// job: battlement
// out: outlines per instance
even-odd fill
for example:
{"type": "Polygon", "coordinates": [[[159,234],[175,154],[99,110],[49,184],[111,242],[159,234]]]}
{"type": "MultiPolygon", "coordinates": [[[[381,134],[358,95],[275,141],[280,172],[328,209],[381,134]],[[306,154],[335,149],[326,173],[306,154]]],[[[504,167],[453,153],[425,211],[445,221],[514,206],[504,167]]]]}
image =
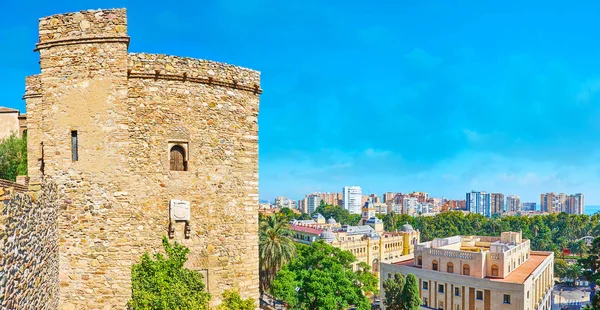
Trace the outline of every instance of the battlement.
{"type": "Polygon", "coordinates": [[[39,42],[36,49],[44,48],[56,45],[61,45],[76,40],[85,39],[94,41],[103,40],[129,40],[127,33],[127,22],[126,9],[110,9],[106,10],[91,10],[61,14],[57,14],[39,19],[39,42]]]}
{"type": "Polygon", "coordinates": [[[205,60],[159,54],[135,53],[130,53],[128,59],[128,73],[131,78],[150,78],[176,80],[195,82],[240,89],[254,92],[259,94],[263,91],[260,88],[260,72],[258,71],[223,63],[205,60]]]}

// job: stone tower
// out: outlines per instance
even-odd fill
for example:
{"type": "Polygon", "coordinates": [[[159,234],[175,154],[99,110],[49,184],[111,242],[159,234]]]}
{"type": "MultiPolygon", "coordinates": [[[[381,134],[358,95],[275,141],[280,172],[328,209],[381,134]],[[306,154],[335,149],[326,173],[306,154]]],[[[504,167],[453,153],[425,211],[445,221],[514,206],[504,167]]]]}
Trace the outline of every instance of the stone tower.
{"type": "Polygon", "coordinates": [[[214,305],[220,303],[222,290],[238,287],[243,298],[258,298],[258,118],[260,87],[260,72],[216,62],[152,54],[132,54],[128,52],[127,18],[125,8],[61,14],[40,19],[38,49],[40,56],[41,74],[27,78],[26,99],[28,118],[29,183],[51,180],[58,186],[60,212],[58,218],[59,238],[60,304],[63,309],[123,309],[131,294],[131,267],[145,251],[161,251],[161,236],[168,236],[191,249],[186,267],[201,271],[214,305]],[[173,214],[172,200],[183,201],[187,214],[173,214]]]}

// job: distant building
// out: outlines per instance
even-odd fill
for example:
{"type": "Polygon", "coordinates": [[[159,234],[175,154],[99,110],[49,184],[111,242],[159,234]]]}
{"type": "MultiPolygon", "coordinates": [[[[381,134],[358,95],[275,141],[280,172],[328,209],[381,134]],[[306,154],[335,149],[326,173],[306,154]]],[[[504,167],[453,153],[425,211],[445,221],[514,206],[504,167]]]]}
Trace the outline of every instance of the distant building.
{"type": "Polygon", "coordinates": [[[500,193],[493,193],[490,195],[491,205],[491,215],[501,215],[504,211],[504,195],[500,193]]]}
{"type": "Polygon", "coordinates": [[[506,200],[506,212],[513,212],[517,213],[521,211],[520,204],[520,197],[515,195],[509,195],[506,200]]]}
{"type": "Polygon", "coordinates": [[[308,214],[313,214],[318,207],[319,207],[322,200],[322,199],[320,196],[311,194],[307,196],[307,204],[308,214]]]}
{"type": "MultiPolygon", "coordinates": [[[[455,236],[416,244],[414,251],[414,258],[404,261],[381,264],[381,280],[393,278],[394,274],[413,274],[417,277],[422,307],[429,309],[472,310],[478,309],[539,310],[550,310],[552,305],[553,274],[554,252],[530,251],[530,240],[522,239],[521,232],[502,232],[500,237],[482,236],[455,236]]],[[[385,297],[385,289],[380,284],[380,295],[385,297]]]]}
{"type": "Polygon", "coordinates": [[[371,198],[372,203],[377,204],[381,203],[381,201],[380,197],[376,194],[372,194],[368,196],[371,198]]]}
{"type": "Polygon", "coordinates": [[[8,137],[12,134],[14,134],[18,137],[22,137],[23,134],[26,129],[26,118],[25,114],[20,114],[19,110],[9,108],[0,106],[0,141],[8,137]]]}
{"type": "Polygon", "coordinates": [[[383,202],[386,203],[390,201],[393,201],[396,195],[396,193],[392,192],[385,192],[383,196],[383,202]]]}
{"type": "Polygon", "coordinates": [[[371,271],[379,278],[380,264],[406,260],[413,257],[414,247],[420,241],[420,232],[408,224],[403,225],[399,232],[385,232],[383,228],[383,222],[374,216],[373,207],[369,203],[363,208],[363,215],[361,221],[363,225],[355,226],[341,225],[332,218],[326,220],[322,215],[318,214],[313,215],[313,219],[304,221],[294,220],[289,223],[293,234],[293,241],[308,244],[320,240],[340,249],[349,251],[358,259],[353,265],[355,269],[359,263],[363,262],[371,266],[371,271]]]}
{"type": "Polygon", "coordinates": [[[537,207],[537,204],[534,202],[523,202],[522,205],[522,210],[525,211],[536,211],[537,207]]]}
{"type": "Polygon", "coordinates": [[[308,199],[305,197],[304,199],[298,200],[297,205],[297,209],[303,213],[308,213],[308,199]]]}
{"type": "Polygon", "coordinates": [[[362,205],[362,191],[361,187],[357,186],[347,186],[343,188],[343,208],[348,211],[352,214],[360,214],[362,205]]]}
{"type": "Polygon", "coordinates": [[[466,208],[469,212],[483,215],[487,217],[491,217],[491,195],[486,192],[481,192],[473,191],[466,194],[466,208]]]}
{"type": "Polygon", "coordinates": [[[565,206],[565,212],[571,214],[584,214],[584,199],[583,194],[579,193],[576,194],[567,196],[565,206]]]}
{"type": "Polygon", "coordinates": [[[296,203],[295,201],[283,196],[279,196],[275,198],[274,205],[279,208],[285,208],[296,209],[296,203]]]}
{"type": "Polygon", "coordinates": [[[553,192],[552,193],[540,194],[540,209],[542,212],[555,213],[565,212],[571,214],[584,214],[584,198],[583,194],[579,193],[573,195],[569,195],[562,193],[557,194],[553,192]]]}
{"type": "Polygon", "coordinates": [[[411,197],[413,198],[407,198],[403,200],[402,210],[402,214],[415,215],[418,211],[417,212],[417,207],[419,203],[417,198],[415,197],[411,197]]]}

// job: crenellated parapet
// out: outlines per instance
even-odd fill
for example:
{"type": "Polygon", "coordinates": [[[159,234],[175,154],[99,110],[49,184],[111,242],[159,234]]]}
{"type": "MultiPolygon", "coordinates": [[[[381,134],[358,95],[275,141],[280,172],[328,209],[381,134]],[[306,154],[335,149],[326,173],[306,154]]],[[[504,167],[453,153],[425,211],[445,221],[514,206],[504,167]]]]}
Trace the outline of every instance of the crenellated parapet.
{"type": "Polygon", "coordinates": [[[225,87],[253,92],[258,95],[263,91],[260,88],[260,72],[253,70],[241,67],[213,61],[157,54],[135,53],[130,53],[128,60],[128,74],[129,78],[140,78],[172,80],[193,82],[225,87]]]}
{"type": "Polygon", "coordinates": [[[37,45],[37,50],[54,46],[69,45],[69,44],[87,42],[91,43],[112,41],[119,42],[129,42],[129,38],[127,34],[127,24],[126,9],[110,9],[106,10],[90,10],[71,13],[53,15],[39,19],[39,42],[37,45]]]}

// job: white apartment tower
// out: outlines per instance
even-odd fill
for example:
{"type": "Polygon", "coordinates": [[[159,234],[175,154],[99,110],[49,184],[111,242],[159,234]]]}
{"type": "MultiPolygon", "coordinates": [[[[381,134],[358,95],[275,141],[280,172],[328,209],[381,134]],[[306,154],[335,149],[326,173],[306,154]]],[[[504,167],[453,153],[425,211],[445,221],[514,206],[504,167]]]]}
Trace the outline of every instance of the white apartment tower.
{"type": "Polygon", "coordinates": [[[362,191],[361,187],[357,186],[345,186],[343,189],[343,208],[348,211],[352,214],[361,214],[362,202],[362,191]]]}

